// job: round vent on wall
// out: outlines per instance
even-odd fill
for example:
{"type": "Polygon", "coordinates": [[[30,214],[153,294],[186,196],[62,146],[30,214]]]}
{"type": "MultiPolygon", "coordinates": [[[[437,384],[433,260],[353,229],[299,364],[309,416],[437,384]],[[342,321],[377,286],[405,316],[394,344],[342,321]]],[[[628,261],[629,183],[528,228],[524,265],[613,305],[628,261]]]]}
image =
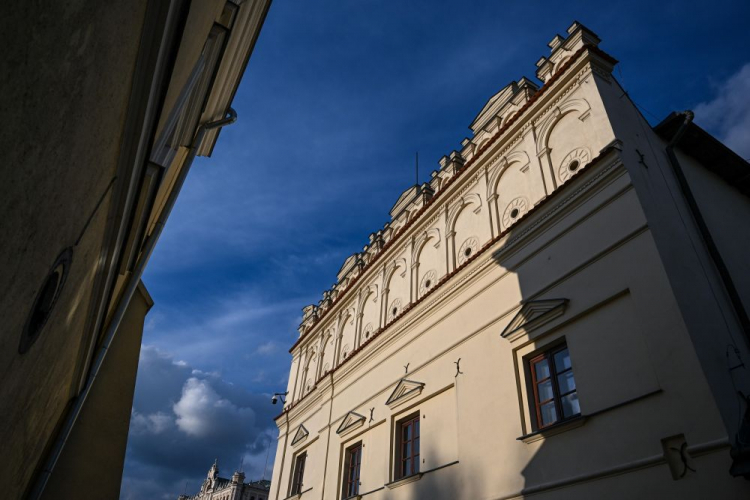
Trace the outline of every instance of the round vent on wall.
{"type": "Polygon", "coordinates": [[[72,248],[65,248],[58,256],[40,285],[35,299],[26,320],[19,344],[18,350],[20,354],[26,353],[38,338],[47,322],[60,295],[66,280],[72,259],[72,248]]]}
{"type": "Polygon", "coordinates": [[[570,152],[562,161],[558,170],[558,175],[561,182],[565,182],[577,172],[581,169],[580,168],[588,163],[590,159],[590,154],[586,148],[577,148],[570,152]]]}
{"type": "Polygon", "coordinates": [[[392,320],[401,313],[401,306],[402,302],[401,299],[394,299],[396,300],[392,301],[388,310],[389,317],[388,318],[389,321],[392,320]]]}
{"type": "Polygon", "coordinates": [[[526,199],[522,197],[518,197],[513,200],[507,205],[502,218],[503,229],[506,229],[515,223],[528,209],[528,203],[526,199]]]}
{"type": "Polygon", "coordinates": [[[478,250],[479,245],[479,241],[477,237],[470,237],[465,240],[460,247],[458,253],[457,258],[459,266],[463,264],[476,254],[478,250]]]}
{"type": "Polygon", "coordinates": [[[422,296],[426,294],[436,283],[437,272],[434,270],[428,270],[424,275],[421,280],[419,290],[419,295],[422,296]]]}
{"type": "Polygon", "coordinates": [[[365,339],[369,339],[374,329],[372,324],[370,323],[369,323],[364,327],[363,332],[363,336],[365,339]]]}

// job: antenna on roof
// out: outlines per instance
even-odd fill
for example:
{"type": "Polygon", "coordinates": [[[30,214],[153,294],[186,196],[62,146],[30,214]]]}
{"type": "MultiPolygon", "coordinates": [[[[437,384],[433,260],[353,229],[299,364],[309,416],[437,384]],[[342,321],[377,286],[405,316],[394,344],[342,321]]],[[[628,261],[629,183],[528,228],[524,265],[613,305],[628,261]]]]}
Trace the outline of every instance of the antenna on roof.
{"type": "Polygon", "coordinates": [[[186,495],[188,481],[186,481],[185,484],[184,488],[183,495],[186,495]]]}
{"type": "Polygon", "coordinates": [[[418,151],[416,152],[415,165],[415,186],[419,186],[419,162],[418,151]]]}

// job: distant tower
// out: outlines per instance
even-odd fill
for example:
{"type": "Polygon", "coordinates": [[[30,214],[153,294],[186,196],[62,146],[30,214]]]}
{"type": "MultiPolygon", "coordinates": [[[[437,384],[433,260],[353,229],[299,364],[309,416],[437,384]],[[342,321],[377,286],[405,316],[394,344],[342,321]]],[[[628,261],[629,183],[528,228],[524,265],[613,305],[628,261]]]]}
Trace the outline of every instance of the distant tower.
{"type": "Polygon", "coordinates": [[[232,477],[232,483],[237,484],[241,484],[244,482],[245,476],[244,472],[239,471],[235,471],[232,477]]]}
{"type": "Polygon", "coordinates": [[[243,499],[268,500],[268,495],[270,487],[270,482],[265,480],[245,482],[246,477],[241,463],[239,469],[232,474],[231,479],[220,477],[219,473],[218,460],[215,461],[208,472],[199,492],[195,495],[190,496],[184,493],[177,498],[180,500],[243,499]]]}

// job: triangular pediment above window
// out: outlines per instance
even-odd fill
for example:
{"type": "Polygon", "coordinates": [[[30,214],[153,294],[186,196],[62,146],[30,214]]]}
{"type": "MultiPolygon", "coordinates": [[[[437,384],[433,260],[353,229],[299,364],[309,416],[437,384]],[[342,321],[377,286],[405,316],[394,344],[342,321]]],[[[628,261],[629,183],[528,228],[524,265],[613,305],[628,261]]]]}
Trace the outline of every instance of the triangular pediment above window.
{"type": "Polygon", "coordinates": [[[305,425],[300,425],[297,430],[293,438],[291,443],[292,445],[293,446],[302,441],[309,435],[309,431],[303,426],[305,425]]]}
{"type": "Polygon", "coordinates": [[[556,299],[534,300],[524,303],[518,312],[502,332],[501,336],[511,342],[525,334],[529,334],[533,330],[562,315],[569,301],[564,299],[556,299]]]}
{"type": "Polygon", "coordinates": [[[397,406],[419,395],[426,384],[405,379],[401,379],[391,394],[385,404],[392,408],[397,406]]]}
{"type": "Polygon", "coordinates": [[[336,432],[341,435],[346,434],[363,425],[365,421],[365,417],[351,410],[344,418],[338,428],[336,432]]]}

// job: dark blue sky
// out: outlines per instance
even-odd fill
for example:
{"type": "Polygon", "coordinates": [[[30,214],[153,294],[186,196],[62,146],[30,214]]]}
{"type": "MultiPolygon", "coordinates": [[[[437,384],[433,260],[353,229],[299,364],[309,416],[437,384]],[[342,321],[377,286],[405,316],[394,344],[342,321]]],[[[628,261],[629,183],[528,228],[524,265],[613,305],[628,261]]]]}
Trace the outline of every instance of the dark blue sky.
{"type": "Polygon", "coordinates": [[[234,103],[240,121],[222,131],[213,158],[197,160],[143,280],[157,303],[148,316],[140,363],[122,493],[123,498],[176,498],[188,481],[188,492],[193,494],[216,456],[223,475],[230,475],[243,459],[247,475],[255,480],[263,474],[266,446],[275,429],[271,418],[280,408],[269,404],[269,393],[285,390],[290,357],[287,351],[296,338],[302,307],[318,300],[347,256],[361,249],[370,233],[381,228],[400,193],[414,182],[414,152],[419,151],[421,180],[428,180],[440,157],[459,147],[471,121],[489,97],[512,80],[534,76],[535,60],[549,53],[546,43],[577,19],[602,37],[601,48],[621,61],[614,73],[654,125],[672,110],[695,108],[698,123],[728,142],[745,157],[750,157],[750,57],[745,50],[750,4],[736,1],[608,2],[481,2],[350,0],[342,1],[274,0],[234,103]]]}

